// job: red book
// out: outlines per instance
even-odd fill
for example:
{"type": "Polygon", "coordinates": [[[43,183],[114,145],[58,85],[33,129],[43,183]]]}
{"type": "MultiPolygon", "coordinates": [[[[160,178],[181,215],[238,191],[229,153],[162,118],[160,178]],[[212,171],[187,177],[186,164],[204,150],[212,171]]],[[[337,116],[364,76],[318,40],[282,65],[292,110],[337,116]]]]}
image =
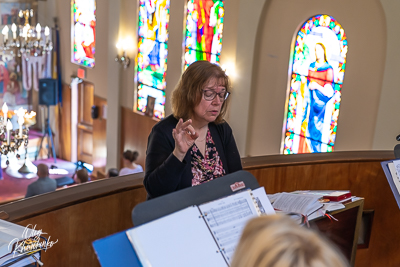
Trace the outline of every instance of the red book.
{"type": "Polygon", "coordinates": [[[337,192],[333,192],[328,195],[323,196],[324,199],[329,199],[331,201],[335,201],[337,202],[351,197],[351,192],[347,191],[335,191],[337,192]]]}

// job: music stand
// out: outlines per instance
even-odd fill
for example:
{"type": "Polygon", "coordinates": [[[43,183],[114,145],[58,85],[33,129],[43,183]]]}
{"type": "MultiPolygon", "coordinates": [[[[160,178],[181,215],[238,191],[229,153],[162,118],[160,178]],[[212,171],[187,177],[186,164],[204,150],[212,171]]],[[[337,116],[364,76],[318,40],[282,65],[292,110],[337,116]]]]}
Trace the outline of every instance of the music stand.
{"type": "Polygon", "coordinates": [[[256,178],[248,171],[241,170],[211,181],[192,187],[187,188],[162,196],[137,204],[132,212],[132,221],[135,226],[140,225],[159,218],[180,210],[193,205],[199,205],[238,192],[231,188],[235,186],[235,183],[243,184],[243,189],[249,189],[253,190],[260,187],[256,178]]]}
{"type": "MultiPolygon", "coordinates": [[[[132,220],[135,227],[192,205],[198,205],[247,189],[257,189],[259,186],[257,179],[250,173],[246,171],[238,171],[197,186],[184,189],[162,196],[137,204],[132,212],[132,220]],[[235,187],[237,183],[241,184],[242,181],[245,187],[234,192],[231,186],[235,187]]],[[[125,230],[104,238],[94,241],[92,245],[96,253],[98,259],[102,267],[123,266],[142,266],[132,245],[128,238],[125,230]]]]}

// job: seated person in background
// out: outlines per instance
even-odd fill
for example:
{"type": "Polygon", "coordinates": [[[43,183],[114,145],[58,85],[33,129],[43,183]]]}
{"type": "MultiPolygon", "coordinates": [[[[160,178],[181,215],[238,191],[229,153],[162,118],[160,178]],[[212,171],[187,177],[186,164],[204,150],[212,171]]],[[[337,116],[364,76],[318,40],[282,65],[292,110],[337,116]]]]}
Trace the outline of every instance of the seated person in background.
{"type": "Polygon", "coordinates": [[[49,192],[55,191],[57,187],[57,182],[53,179],[49,178],[49,170],[47,165],[43,164],[38,164],[37,169],[38,180],[34,182],[28,186],[27,191],[25,198],[49,192]]]}
{"type": "Polygon", "coordinates": [[[231,128],[223,118],[227,109],[227,100],[229,95],[230,83],[228,76],[220,67],[207,61],[196,61],[186,69],[172,94],[171,102],[173,114],[160,121],[153,127],[148,139],[144,183],[149,199],[203,183],[242,169],[240,157],[231,128]]]}
{"type": "Polygon", "coordinates": [[[136,151],[126,150],[123,154],[123,167],[119,172],[119,176],[143,172],[143,169],[141,165],[135,163],[136,159],[137,160],[139,153],[136,151]]]}
{"type": "Polygon", "coordinates": [[[76,172],[76,177],[75,182],[78,184],[85,183],[89,181],[89,176],[87,170],[84,168],[80,169],[76,172]]]}
{"type": "Polygon", "coordinates": [[[339,251],[327,240],[314,231],[300,226],[291,219],[283,215],[269,215],[255,218],[249,221],[244,229],[232,261],[231,267],[315,267],[344,267],[350,266],[339,251]]]}
{"type": "Polygon", "coordinates": [[[111,168],[108,170],[107,177],[105,178],[117,177],[119,176],[119,172],[117,168],[111,168]]]}

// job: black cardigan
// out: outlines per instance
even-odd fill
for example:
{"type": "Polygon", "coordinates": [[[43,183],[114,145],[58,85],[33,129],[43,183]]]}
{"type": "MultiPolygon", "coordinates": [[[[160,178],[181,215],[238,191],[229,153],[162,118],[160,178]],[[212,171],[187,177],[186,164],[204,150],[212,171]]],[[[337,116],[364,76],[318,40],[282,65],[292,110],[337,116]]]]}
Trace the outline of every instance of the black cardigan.
{"type": "MultiPolygon", "coordinates": [[[[172,135],[172,131],[176,126],[178,120],[171,115],[159,122],[154,126],[148,138],[148,142],[146,156],[144,185],[148,194],[148,199],[154,198],[166,194],[185,188],[192,186],[191,158],[190,149],[187,153],[182,163],[172,153],[175,147],[175,142],[172,135]]],[[[240,156],[230,126],[225,122],[220,124],[209,123],[209,129],[224,168],[227,174],[243,169],[242,168],[240,156]]]]}

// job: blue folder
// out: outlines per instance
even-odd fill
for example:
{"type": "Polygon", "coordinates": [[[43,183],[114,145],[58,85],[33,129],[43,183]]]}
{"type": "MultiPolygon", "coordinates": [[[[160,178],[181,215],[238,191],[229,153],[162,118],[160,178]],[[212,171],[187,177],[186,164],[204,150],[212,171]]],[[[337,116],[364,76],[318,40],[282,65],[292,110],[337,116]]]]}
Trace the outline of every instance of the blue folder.
{"type": "Polygon", "coordinates": [[[102,267],[113,267],[117,266],[122,267],[126,266],[135,267],[143,267],[139,260],[126,234],[126,230],[107,237],[97,240],[92,243],[98,259],[102,267]]]}

